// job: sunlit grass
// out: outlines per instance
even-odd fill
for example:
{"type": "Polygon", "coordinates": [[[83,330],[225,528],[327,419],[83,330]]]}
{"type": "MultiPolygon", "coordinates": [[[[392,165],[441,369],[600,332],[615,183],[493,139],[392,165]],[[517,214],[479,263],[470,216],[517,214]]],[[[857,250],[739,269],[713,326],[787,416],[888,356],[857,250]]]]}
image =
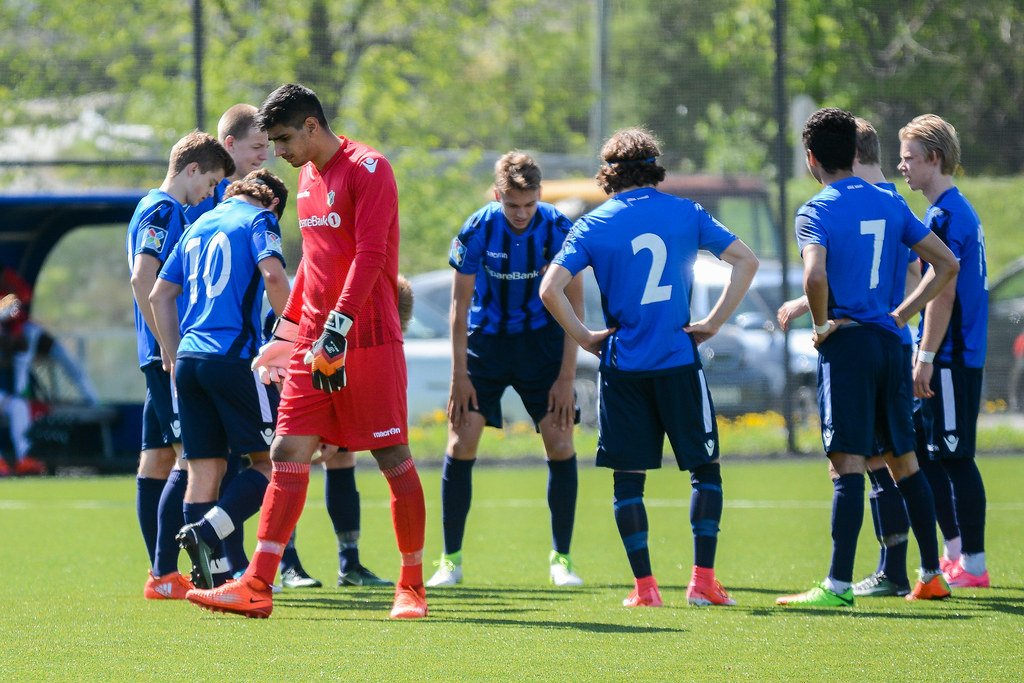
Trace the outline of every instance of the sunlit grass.
{"type": "MultiPolygon", "coordinates": [[[[761,413],[750,413],[731,418],[718,416],[722,457],[783,455],[790,453],[784,416],[773,411],[761,413]]],[[[1015,420],[1003,401],[989,401],[983,408],[978,430],[978,452],[1024,452],[1024,419],[1015,420]]],[[[503,429],[486,428],[482,437],[479,452],[481,457],[487,459],[543,458],[542,441],[530,422],[520,421],[507,424],[503,429]]],[[[410,443],[417,461],[428,462],[443,459],[447,442],[447,419],[444,411],[438,410],[428,418],[410,427],[410,443]]],[[[796,422],[794,437],[795,453],[820,454],[822,447],[817,418],[796,422]]],[[[575,436],[576,451],[581,458],[589,458],[595,453],[597,444],[597,429],[590,427],[577,428],[575,436]]]]}

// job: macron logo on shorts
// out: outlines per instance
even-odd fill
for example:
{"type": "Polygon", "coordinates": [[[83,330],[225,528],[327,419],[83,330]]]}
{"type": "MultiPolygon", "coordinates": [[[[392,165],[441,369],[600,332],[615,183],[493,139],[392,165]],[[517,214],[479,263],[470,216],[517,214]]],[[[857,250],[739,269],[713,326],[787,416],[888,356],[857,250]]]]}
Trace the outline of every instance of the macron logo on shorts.
{"type": "Polygon", "coordinates": [[[945,444],[949,451],[952,453],[956,451],[958,444],[958,437],[951,434],[944,437],[945,444]]]}
{"type": "Polygon", "coordinates": [[[392,427],[390,429],[378,432],[374,432],[373,435],[374,438],[382,438],[394,435],[402,433],[400,427],[392,427]]]}

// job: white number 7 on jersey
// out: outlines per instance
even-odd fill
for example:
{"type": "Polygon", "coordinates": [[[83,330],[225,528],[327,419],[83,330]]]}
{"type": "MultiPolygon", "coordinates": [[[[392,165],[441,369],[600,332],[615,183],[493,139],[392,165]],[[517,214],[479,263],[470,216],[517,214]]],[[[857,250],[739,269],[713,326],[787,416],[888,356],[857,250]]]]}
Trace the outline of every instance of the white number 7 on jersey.
{"type": "Polygon", "coordinates": [[[871,220],[860,222],[860,231],[862,235],[872,235],[874,239],[873,243],[872,266],[870,280],[870,289],[876,288],[879,283],[879,272],[884,240],[885,220],[871,220]]]}

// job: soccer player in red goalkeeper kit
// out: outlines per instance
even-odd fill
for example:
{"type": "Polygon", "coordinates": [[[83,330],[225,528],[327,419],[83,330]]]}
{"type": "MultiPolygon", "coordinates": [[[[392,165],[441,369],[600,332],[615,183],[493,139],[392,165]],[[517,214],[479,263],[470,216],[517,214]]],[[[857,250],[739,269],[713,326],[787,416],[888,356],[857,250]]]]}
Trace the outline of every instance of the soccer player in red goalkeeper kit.
{"type": "Polygon", "coordinates": [[[370,450],[390,487],[392,516],[402,563],[391,618],[420,618],[428,614],[421,569],[425,522],[423,490],[408,447],[406,371],[398,310],[398,205],[396,183],[388,160],[368,146],[333,134],[316,94],[301,85],[287,84],[274,91],[261,106],[257,120],[275,146],[275,154],[301,170],[296,205],[303,239],[303,254],[285,311],[276,324],[273,339],[262,347],[252,365],[266,382],[283,380],[276,435],[271,446],[272,477],[262,505],[256,550],[243,577],[212,590],[190,590],[186,598],[204,608],[255,617],[268,617],[273,609],[271,587],[283,550],[304,508],[312,456],[322,441],[355,451],[370,450]]]}

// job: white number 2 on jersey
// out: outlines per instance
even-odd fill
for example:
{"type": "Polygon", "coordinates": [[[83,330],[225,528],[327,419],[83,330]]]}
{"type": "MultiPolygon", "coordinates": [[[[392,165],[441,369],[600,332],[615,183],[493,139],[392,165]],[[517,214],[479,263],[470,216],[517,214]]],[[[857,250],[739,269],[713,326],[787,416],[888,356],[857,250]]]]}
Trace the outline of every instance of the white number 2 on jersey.
{"type": "Polygon", "coordinates": [[[672,285],[659,285],[667,260],[667,249],[665,243],[658,235],[651,233],[644,233],[633,239],[631,243],[634,255],[645,249],[651,252],[652,260],[651,266],[641,301],[641,305],[662,301],[669,300],[671,296],[672,285]]]}
{"type": "Polygon", "coordinates": [[[870,289],[876,288],[879,283],[879,273],[885,235],[885,220],[870,220],[860,222],[860,233],[863,235],[869,235],[873,236],[872,268],[870,278],[870,289]]]}

